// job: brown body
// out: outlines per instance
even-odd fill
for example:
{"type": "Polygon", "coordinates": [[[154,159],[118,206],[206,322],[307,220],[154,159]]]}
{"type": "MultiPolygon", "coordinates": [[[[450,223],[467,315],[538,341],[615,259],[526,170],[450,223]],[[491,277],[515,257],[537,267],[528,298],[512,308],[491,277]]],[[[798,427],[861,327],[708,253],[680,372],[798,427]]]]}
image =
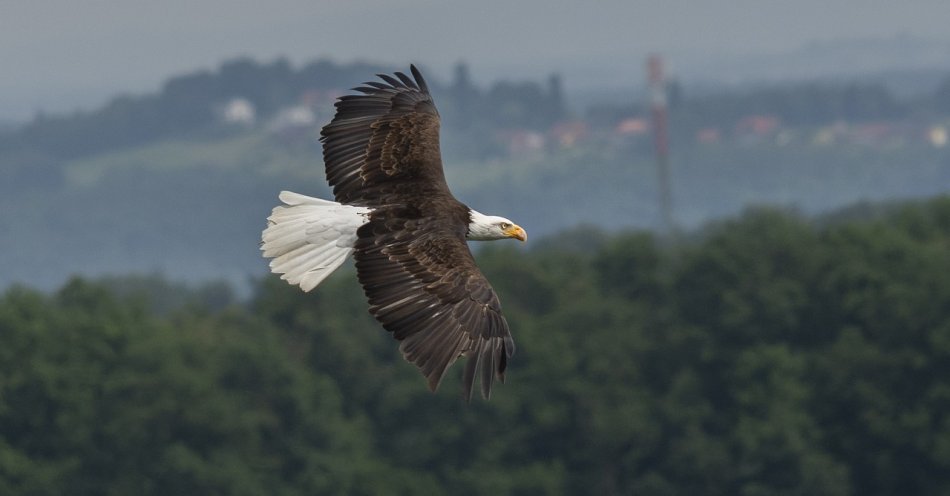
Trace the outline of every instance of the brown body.
{"type": "Polygon", "coordinates": [[[445,181],[439,146],[439,116],[422,75],[412,66],[414,80],[398,72],[395,77],[379,75],[386,82],[373,82],[356,89],[363,94],[340,97],[334,119],[322,131],[327,178],[339,203],[371,208],[370,220],[358,229],[354,255],[358,276],[370,304],[370,312],[401,344],[400,349],[407,360],[419,366],[434,391],[450,365],[462,355],[469,358],[462,378],[466,396],[470,398],[476,376],[480,377],[482,396],[489,397],[494,377],[503,381],[508,358],[512,357],[515,348],[496,293],[477,267],[466,242],[472,211],[453,197],[445,181]]]}

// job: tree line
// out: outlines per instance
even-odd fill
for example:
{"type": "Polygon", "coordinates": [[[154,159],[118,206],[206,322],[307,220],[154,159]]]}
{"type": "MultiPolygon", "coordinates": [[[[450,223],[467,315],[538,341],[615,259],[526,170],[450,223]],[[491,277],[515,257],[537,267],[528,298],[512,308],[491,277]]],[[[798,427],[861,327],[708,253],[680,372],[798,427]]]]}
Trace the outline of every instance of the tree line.
{"type": "MultiPolygon", "coordinates": [[[[51,160],[70,159],[164,139],[213,135],[222,132],[214,109],[231,99],[242,96],[253,103],[261,116],[270,116],[285,106],[299,103],[303,94],[312,90],[339,91],[351,88],[379,73],[407,69],[363,62],[339,63],[324,58],[294,68],[286,59],[262,62],[241,58],[227,61],[214,71],[203,70],[170,78],[156,94],[118,96],[97,110],[50,116],[40,114],[28,124],[0,134],[0,150],[20,155],[41,152],[51,160]]],[[[950,77],[931,94],[911,99],[900,99],[881,83],[803,82],[710,92],[692,95],[674,80],[669,88],[674,127],[693,130],[697,127],[733,123],[743,116],[756,113],[773,115],[791,125],[810,125],[841,121],[894,120],[916,115],[950,115],[950,77]]],[[[490,155],[492,150],[464,150],[464,145],[473,141],[491,146],[493,133],[499,129],[524,128],[544,131],[571,115],[560,76],[554,73],[545,82],[500,80],[483,89],[474,83],[466,63],[459,63],[448,83],[429,75],[429,82],[444,114],[451,116],[446,122],[447,140],[456,141],[468,156],[490,155]]],[[[624,117],[645,114],[643,94],[631,91],[630,99],[579,110],[592,125],[611,126],[624,117]]]]}
{"type": "MultiPolygon", "coordinates": [[[[40,113],[26,125],[0,134],[0,150],[21,153],[41,151],[52,158],[61,160],[88,156],[105,151],[166,139],[213,136],[227,130],[221,128],[216,110],[230,100],[239,97],[251,102],[260,116],[269,117],[284,107],[301,103],[303,95],[311,91],[343,92],[373,78],[373,74],[408,71],[408,67],[395,67],[363,62],[337,63],[324,58],[295,68],[285,58],[262,64],[251,59],[241,58],[225,62],[215,71],[202,70],[170,78],[157,93],[136,96],[120,95],[96,110],[49,116],[40,113]]],[[[473,127],[509,126],[545,128],[564,116],[565,103],[559,77],[553,74],[545,86],[532,82],[499,81],[484,91],[472,83],[465,65],[459,64],[452,84],[444,85],[430,75],[429,80],[441,106],[458,115],[451,125],[453,130],[465,131],[473,127]]]]}
{"type": "Polygon", "coordinates": [[[0,298],[0,494],[168,494],[645,494],[843,495],[937,494],[950,482],[950,197],[930,201],[881,209],[870,219],[809,220],[787,212],[759,208],[673,241],[642,232],[612,233],[580,228],[536,243],[530,250],[492,245],[478,252],[479,263],[500,294],[518,346],[505,384],[497,387],[490,402],[461,400],[458,364],[449,372],[438,394],[429,394],[418,372],[399,357],[396,344],[370,317],[352,271],[336,275],[308,295],[271,276],[261,280],[249,301],[235,299],[224,284],[187,289],[154,277],[75,279],[50,295],[17,286],[0,298]]]}

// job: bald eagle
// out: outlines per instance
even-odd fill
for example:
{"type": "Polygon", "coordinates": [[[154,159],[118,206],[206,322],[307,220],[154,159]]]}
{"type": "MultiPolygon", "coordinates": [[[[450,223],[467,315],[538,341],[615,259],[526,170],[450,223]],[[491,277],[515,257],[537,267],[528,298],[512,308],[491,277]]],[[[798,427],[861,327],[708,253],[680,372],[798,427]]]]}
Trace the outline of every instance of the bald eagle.
{"type": "Polygon", "coordinates": [[[436,391],[447,370],[460,356],[468,357],[462,378],[465,398],[470,400],[475,377],[479,377],[482,397],[489,399],[494,378],[503,382],[508,359],[512,357],[515,347],[497,295],[476,265],[466,240],[525,239],[527,233],[508,218],[481,214],[457,200],[446,185],[439,148],[440,117],[424,78],[416,66],[411,66],[412,78],[400,72],[378,75],[381,81],[367,82],[337,100],[335,118],[321,130],[325,171],[336,201],[330,201],[285,191],[278,197],[285,204],[274,208],[262,236],[261,248],[273,273],[309,292],[353,254],[359,281],[369,302],[369,311],[396,340],[405,359],[420,368],[432,392],[436,391]]]}

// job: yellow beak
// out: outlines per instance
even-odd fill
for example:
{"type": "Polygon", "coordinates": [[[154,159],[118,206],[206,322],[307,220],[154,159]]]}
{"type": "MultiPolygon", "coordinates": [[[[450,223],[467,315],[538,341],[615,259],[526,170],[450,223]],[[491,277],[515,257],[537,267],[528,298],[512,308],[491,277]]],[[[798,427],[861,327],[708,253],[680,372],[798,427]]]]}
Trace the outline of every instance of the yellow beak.
{"type": "Polygon", "coordinates": [[[509,237],[517,239],[523,242],[527,241],[527,235],[525,230],[519,226],[514,224],[504,231],[504,234],[509,237]]]}

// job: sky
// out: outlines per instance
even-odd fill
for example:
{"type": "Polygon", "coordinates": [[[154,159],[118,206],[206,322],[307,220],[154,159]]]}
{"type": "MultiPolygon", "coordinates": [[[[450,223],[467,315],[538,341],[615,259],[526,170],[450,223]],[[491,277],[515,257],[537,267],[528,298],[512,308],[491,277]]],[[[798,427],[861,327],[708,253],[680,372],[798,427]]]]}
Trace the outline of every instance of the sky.
{"type": "Polygon", "coordinates": [[[284,56],[297,64],[326,56],[342,62],[358,59],[397,65],[420,64],[436,77],[449,78],[453,64],[465,60],[476,79],[538,79],[556,71],[563,74],[566,87],[619,87],[640,76],[644,58],[650,53],[663,53],[683,74],[709,70],[704,62],[737,60],[749,56],[777,58],[815,43],[908,36],[950,43],[950,2],[943,0],[907,0],[900,2],[876,0],[732,0],[728,1],[676,0],[652,1],[630,0],[570,1],[515,0],[443,1],[433,0],[226,0],[0,0],[0,122],[25,120],[39,112],[61,112],[98,105],[117,94],[155,91],[167,77],[201,69],[213,69],[226,59],[246,55],[264,61],[284,56]]]}

